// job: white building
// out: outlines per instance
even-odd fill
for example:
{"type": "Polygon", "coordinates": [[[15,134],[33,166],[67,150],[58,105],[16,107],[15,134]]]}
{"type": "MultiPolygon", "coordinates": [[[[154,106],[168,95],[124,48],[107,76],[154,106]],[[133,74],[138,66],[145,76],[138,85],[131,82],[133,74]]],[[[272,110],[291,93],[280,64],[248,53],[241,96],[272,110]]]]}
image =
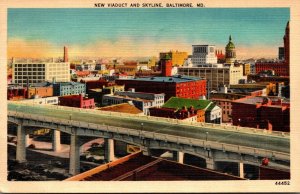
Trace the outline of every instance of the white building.
{"type": "Polygon", "coordinates": [[[179,67],[178,70],[178,74],[181,75],[191,76],[203,78],[207,80],[208,89],[211,91],[214,90],[218,91],[219,87],[221,87],[225,85],[239,84],[240,80],[246,79],[243,75],[243,69],[242,65],[232,65],[215,64],[213,65],[205,65],[198,67],[179,67]]]}
{"type": "Polygon", "coordinates": [[[214,123],[221,124],[222,122],[222,109],[214,103],[211,102],[205,110],[205,122],[210,123],[214,123]]]}
{"type": "Polygon", "coordinates": [[[39,104],[43,105],[48,104],[57,105],[58,103],[58,96],[53,96],[51,97],[42,98],[30,99],[23,100],[21,101],[27,103],[32,104],[39,104]]]}
{"type": "Polygon", "coordinates": [[[12,66],[12,82],[16,84],[26,85],[27,83],[27,78],[29,83],[30,84],[37,83],[47,81],[52,82],[54,78],[56,82],[69,82],[70,80],[70,63],[68,62],[28,62],[23,63],[19,62],[21,63],[13,63],[12,66]]]}
{"type": "Polygon", "coordinates": [[[212,64],[216,64],[217,62],[217,58],[215,52],[215,46],[213,45],[192,45],[193,49],[192,62],[196,67],[199,65],[212,64]]]}

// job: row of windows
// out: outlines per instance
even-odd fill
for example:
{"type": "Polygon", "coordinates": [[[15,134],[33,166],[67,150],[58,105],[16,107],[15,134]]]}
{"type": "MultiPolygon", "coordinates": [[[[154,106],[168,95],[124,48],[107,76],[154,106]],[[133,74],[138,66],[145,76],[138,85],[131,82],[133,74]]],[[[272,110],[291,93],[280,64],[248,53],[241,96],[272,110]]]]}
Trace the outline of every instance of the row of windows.
{"type": "Polygon", "coordinates": [[[53,99],[55,100],[47,100],[48,105],[50,103],[57,103],[57,99],[53,99]]]}
{"type": "MultiPolygon", "coordinates": [[[[211,72],[211,69],[203,70],[201,70],[197,69],[199,70],[187,69],[182,69],[184,70],[179,70],[180,73],[194,73],[192,72],[196,73],[200,73],[204,74],[205,72],[208,73],[212,73],[210,72],[216,73],[216,70],[212,70],[211,72]]],[[[229,70],[218,70],[218,73],[229,73],[229,70]]],[[[238,70],[237,72],[239,72],[238,70]]]]}
{"type": "MultiPolygon", "coordinates": [[[[226,112],[227,111],[223,110],[223,114],[226,114],[226,112]]],[[[228,110],[227,112],[228,116],[230,113],[228,110]]]]}
{"type": "Polygon", "coordinates": [[[157,99],[156,104],[164,104],[164,100],[158,100],[157,99]]]}
{"type": "MultiPolygon", "coordinates": [[[[15,80],[15,83],[24,84],[28,83],[27,82],[26,80],[15,80]]],[[[39,83],[44,80],[29,80],[29,84],[34,83],[39,83]]]]}
{"type": "Polygon", "coordinates": [[[45,64],[15,64],[15,67],[45,67],[45,64]]]}
{"type": "Polygon", "coordinates": [[[63,93],[64,92],[84,92],[85,89],[83,88],[80,89],[76,88],[66,88],[59,90],[63,93]]]}
{"type": "Polygon", "coordinates": [[[45,71],[45,68],[15,68],[15,70],[16,72],[21,71],[45,71]]]}
{"type": "Polygon", "coordinates": [[[58,71],[60,72],[49,72],[49,75],[59,75],[57,74],[63,75],[61,74],[65,75],[69,75],[68,71],[62,71],[64,72],[58,71]]]}
{"type": "Polygon", "coordinates": [[[65,70],[69,70],[69,68],[67,67],[59,67],[55,68],[49,68],[49,71],[54,71],[65,70]]]}
{"type": "Polygon", "coordinates": [[[15,75],[45,75],[45,72],[16,72],[15,75]]]}
{"type": "Polygon", "coordinates": [[[29,80],[44,79],[45,79],[45,76],[15,76],[15,79],[18,80],[23,80],[21,79],[26,80],[27,80],[28,77],[29,80]]]}
{"type": "Polygon", "coordinates": [[[203,53],[205,52],[206,54],[207,50],[207,47],[196,47],[195,49],[194,47],[194,52],[198,52],[203,53]]]}

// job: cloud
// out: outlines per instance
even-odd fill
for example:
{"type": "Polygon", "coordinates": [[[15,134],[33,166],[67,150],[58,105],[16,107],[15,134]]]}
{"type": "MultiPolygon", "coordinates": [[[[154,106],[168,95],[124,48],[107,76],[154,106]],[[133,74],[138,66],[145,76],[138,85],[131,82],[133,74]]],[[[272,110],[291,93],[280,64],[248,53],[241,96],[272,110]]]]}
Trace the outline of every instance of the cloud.
{"type": "Polygon", "coordinates": [[[27,41],[23,39],[19,38],[8,39],[8,56],[9,58],[13,57],[20,58],[34,58],[49,57],[53,57],[62,56],[62,47],[59,52],[58,47],[51,43],[46,41],[41,40],[37,40],[27,41]]]}
{"type": "MultiPolygon", "coordinates": [[[[117,41],[101,40],[84,45],[72,44],[67,45],[70,58],[79,56],[86,57],[135,57],[158,56],[159,52],[163,52],[171,50],[185,51],[191,54],[192,50],[192,44],[196,44],[203,41],[198,41],[194,43],[188,43],[185,39],[163,40],[158,41],[153,38],[147,38],[142,40],[125,37],[120,37],[117,41]]],[[[39,40],[26,41],[20,38],[16,38],[8,40],[8,57],[32,58],[51,57],[63,57],[63,45],[57,45],[47,41],[39,40]]],[[[242,59],[254,57],[256,58],[265,57],[277,57],[278,47],[272,48],[262,45],[258,45],[256,46],[236,46],[237,58],[242,59]]],[[[216,45],[217,49],[222,49],[224,54],[225,45],[216,45]]]]}
{"type": "Polygon", "coordinates": [[[149,39],[143,39],[142,41],[124,37],[122,37],[116,41],[111,41],[103,40],[92,43],[84,46],[74,45],[70,45],[69,54],[76,56],[87,56],[110,57],[135,57],[154,56],[158,56],[159,52],[173,50],[188,51],[190,54],[191,46],[183,41],[157,41],[149,39]]]}

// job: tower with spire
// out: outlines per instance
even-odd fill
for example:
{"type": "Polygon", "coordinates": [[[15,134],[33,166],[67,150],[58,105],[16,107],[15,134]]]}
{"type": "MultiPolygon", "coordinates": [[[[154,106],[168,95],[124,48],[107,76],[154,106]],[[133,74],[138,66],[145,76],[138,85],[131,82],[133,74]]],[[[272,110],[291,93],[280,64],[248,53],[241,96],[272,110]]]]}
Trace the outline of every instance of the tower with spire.
{"type": "Polygon", "coordinates": [[[236,55],[235,46],[233,42],[232,43],[232,38],[230,34],[229,39],[229,41],[225,48],[225,62],[229,64],[234,63],[236,59],[236,55]]]}

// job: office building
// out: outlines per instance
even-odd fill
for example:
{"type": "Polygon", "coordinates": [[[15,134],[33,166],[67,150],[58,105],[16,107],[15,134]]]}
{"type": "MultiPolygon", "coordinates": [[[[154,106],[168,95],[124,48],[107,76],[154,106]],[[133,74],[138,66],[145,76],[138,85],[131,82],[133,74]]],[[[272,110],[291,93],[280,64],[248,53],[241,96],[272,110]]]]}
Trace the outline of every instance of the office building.
{"type": "Polygon", "coordinates": [[[243,75],[243,69],[242,65],[235,64],[227,65],[220,64],[216,64],[214,65],[198,67],[179,67],[178,70],[178,74],[186,76],[192,76],[201,78],[207,80],[207,87],[209,91],[216,90],[216,91],[221,87],[225,85],[237,84],[241,82],[240,81],[246,79],[243,75]]]}
{"type": "Polygon", "coordinates": [[[215,53],[215,46],[213,45],[192,45],[193,52],[191,60],[192,60],[193,65],[197,67],[200,65],[212,64],[216,64],[217,62],[217,57],[215,53]]]}
{"type": "Polygon", "coordinates": [[[38,63],[32,62],[16,62],[12,64],[12,82],[18,84],[25,85],[23,86],[27,85],[27,80],[29,84],[33,84],[47,81],[50,82],[54,80],[58,82],[66,82],[70,81],[70,69],[69,65],[71,65],[67,62],[42,62],[38,63]]]}

